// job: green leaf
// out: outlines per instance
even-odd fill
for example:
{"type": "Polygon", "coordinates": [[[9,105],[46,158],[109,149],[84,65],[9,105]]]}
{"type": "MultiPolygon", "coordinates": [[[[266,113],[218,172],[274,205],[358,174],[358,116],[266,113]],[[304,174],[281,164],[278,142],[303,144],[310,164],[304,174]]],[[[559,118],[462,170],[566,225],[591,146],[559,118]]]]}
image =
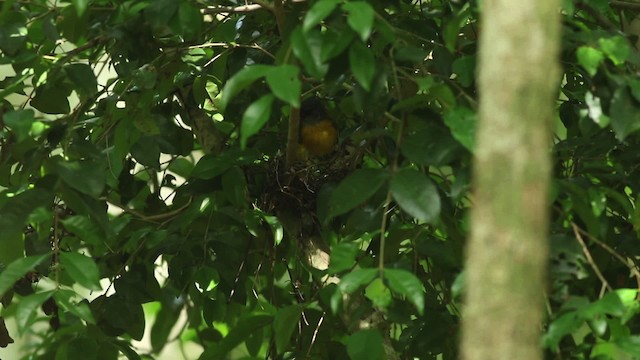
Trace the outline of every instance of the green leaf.
{"type": "Polygon", "coordinates": [[[220,154],[212,155],[206,155],[197,162],[190,176],[201,179],[209,179],[217,177],[235,165],[244,165],[253,163],[258,158],[259,154],[253,149],[242,150],[238,149],[231,149],[220,154]]]}
{"type": "Polygon", "coordinates": [[[563,337],[576,331],[585,321],[574,311],[572,311],[562,315],[551,323],[547,331],[542,338],[543,344],[553,350],[557,350],[559,344],[563,337]]]}
{"type": "Polygon", "coordinates": [[[228,80],[221,91],[219,102],[217,104],[221,112],[224,112],[231,99],[247,87],[257,80],[267,75],[273,67],[265,65],[251,65],[253,66],[248,66],[239,71],[228,80]]]}
{"type": "Polygon", "coordinates": [[[349,59],[351,71],[358,82],[366,91],[369,91],[375,75],[375,60],[371,50],[361,43],[357,41],[353,43],[349,49],[349,59]]]}
{"type": "Polygon", "coordinates": [[[76,9],[78,17],[81,17],[85,12],[88,6],[89,2],[89,0],[71,0],[72,3],[76,9]]]}
{"type": "Polygon", "coordinates": [[[458,107],[445,114],[444,119],[445,124],[449,127],[455,139],[459,142],[466,148],[471,151],[473,151],[475,140],[476,114],[470,109],[463,107],[458,107]]]}
{"type": "Polygon", "coordinates": [[[165,302],[163,302],[161,309],[156,314],[154,322],[151,328],[150,343],[151,341],[152,348],[155,353],[159,353],[167,343],[168,338],[180,315],[181,308],[165,302]]]}
{"type": "Polygon", "coordinates": [[[278,354],[283,354],[287,349],[293,333],[296,328],[303,310],[301,306],[297,305],[292,305],[280,309],[275,316],[273,323],[273,332],[275,339],[276,347],[278,354]]]}
{"type": "Polygon", "coordinates": [[[437,219],[440,213],[441,207],[440,198],[436,188],[432,181],[424,174],[410,168],[406,168],[399,171],[391,180],[390,187],[392,194],[394,198],[403,210],[413,217],[428,223],[434,223],[437,219]]]}
{"type": "Polygon", "coordinates": [[[385,354],[383,345],[384,341],[382,337],[378,331],[373,329],[367,329],[365,330],[360,330],[347,338],[345,342],[347,348],[347,352],[351,360],[382,360],[385,358],[385,354]]]}
{"type": "Polygon", "coordinates": [[[640,113],[629,95],[629,91],[624,87],[615,90],[614,94],[611,101],[610,110],[611,125],[615,133],[616,137],[619,141],[623,141],[628,135],[640,129],[640,113]]]}
{"type": "Polygon", "coordinates": [[[331,247],[331,251],[330,262],[328,270],[329,274],[336,274],[343,271],[351,269],[355,264],[356,257],[358,252],[358,246],[354,243],[347,242],[343,242],[335,245],[331,247]]]}
{"type": "Polygon", "coordinates": [[[249,314],[238,321],[231,329],[224,339],[213,346],[207,347],[198,360],[215,360],[224,359],[229,352],[246,340],[247,335],[272,323],[273,319],[273,316],[265,314],[249,314]]]}
{"type": "Polygon", "coordinates": [[[582,46],[578,48],[576,55],[579,63],[587,72],[590,76],[594,76],[597,72],[598,68],[602,62],[604,58],[604,54],[597,49],[587,46],[582,46]]]}
{"type": "Polygon", "coordinates": [[[421,316],[424,312],[424,292],[422,284],[418,278],[413,273],[400,269],[392,269],[384,268],[384,276],[391,290],[402,295],[406,296],[408,300],[412,302],[421,316]]]}
{"type": "Polygon", "coordinates": [[[354,270],[341,278],[338,287],[342,293],[346,294],[350,294],[356,291],[359,287],[367,285],[377,277],[378,273],[378,269],[374,268],[362,268],[354,270]]]}
{"type": "Polygon", "coordinates": [[[33,123],[36,121],[34,111],[31,109],[24,110],[13,110],[7,111],[4,115],[4,123],[16,134],[18,142],[20,142],[30,137],[30,134],[33,123]]]}
{"type": "Polygon", "coordinates": [[[302,28],[305,32],[310,30],[310,29],[318,24],[333,12],[336,6],[339,4],[340,0],[320,0],[311,7],[306,14],[304,19],[302,28]]]}
{"type": "Polygon", "coordinates": [[[66,218],[61,221],[67,231],[73,233],[87,243],[96,246],[102,246],[105,242],[105,238],[103,233],[97,224],[89,217],[85,215],[75,215],[66,218]]]}
{"type": "Polygon", "coordinates": [[[97,91],[98,82],[92,69],[88,64],[77,63],[79,64],[71,64],[64,67],[64,71],[75,86],[75,90],[83,97],[89,97],[95,95],[97,91]]]}
{"type": "Polygon", "coordinates": [[[271,114],[272,105],[274,98],[272,94],[267,94],[252,103],[245,111],[242,118],[240,139],[241,143],[241,148],[245,149],[248,138],[258,133],[267,122],[271,114]]]}
{"type": "Polygon", "coordinates": [[[470,56],[463,56],[455,60],[452,65],[452,70],[456,75],[456,79],[462,86],[466,87],[470,86],[473,82],[475,77],[476,63],[476,58],[475,54],[470,56]]]}
{"type": "Polygon", "coordinates": [[[46,85],[38,88],[34,97],[30,102],[31,106],[44,113],[49,114],[66,114],[70,112],[70,107],[68,99],[68,92],[55,86],[46,85]]]}
{"type": "Polygon", "coordinates": [[[328,64],[323,63],[322,58],[323,45],[321,31],[312,31],[304,33],[298,28],[296,28],[291,35],[291,42],[294,53],[304,66],[305,70],[312,76],[316,78],[322,78],[326,73],[328,69],[328,64]]]}
{"type": "Polygon", "coordinates": [[[37,314],[37,311],[40,306],[51,297],[54,292],[55,291],[52,290],[29,295],[21,299],[17,307],[15,315],[18,331],[21,335],[25,333],[32,324],[37,314]]]}
{"type": "Polygon", "coordinates": [[[388,174],[386,171],[373,169],[359,169],[354,172],[341,181],[341,182],[332,192],[329,202],[329,217],[334,217],[343,214],[360,205],[376,193],[388,178],[388,174]]]}
{"type": "Polygon", "coordinates": [[[266,81],[276,97],[286,102],[294,107],[299,108],[300,106],[301,83],[299,77],[299,71],[298,67],[291,65],[282,65],[270,69],[270,70],[266,75],[266,81]]]}
{"type": "Polygon", "coordinates": [[[106,184],[106,177],[104,171],[102,168],[102,164],[90,161],[76,161],[72,162],[64,161],[58,161],[56,168],[61,179],[69,186],[81,192],[96,198],[100,196],[106,184]]]}
{"type": "Polygon", "coordinates": [[[92,360],[96,359],[98,354],[96,353],[98,346],[96,339],[85,336],[81,336],[81,337],[73,339],[69,343],[67,355],[66,359],[71,360],[92,360]]]}
{"type": "Polygon", "coordinates": [[[60,252],[60,262],[63,268],[73,280],[90,290],[101,290],[101,286],[99,282],[100,278],[98,268],[93,259],[84,255],[78,253],[64,252],[60,252]]]}
{"type": "Polygon", "coordinates": [[[367,41],[372,31],[375,16],[375,12],[369,3],[362,1],[353,1],[351,2],[347,2],[341,6],[348,13],[347,20],[348,25],[359,35],[362,41],[367,41]]]}
{"type": "Polygon", "coordinates": [[[24,245],[23,234],[24,226],[30,214],[36,209],[43,206],[50,207],[53,200],[53,194],[38,188],[34,188],[17,194],[10,193],[11,197],[5,198],[9,193],[0,193],[3,195],[0,199],[6,200],[0,208],[0,249],[0,265],[6,265],[24,255],[24,245]]]}
{"type": "Polygon", "coordinates": [[[631,52],[631,50],[627,39],[620,35],[608,38],[600,38],[599,41],[600,48],[615,65],[623,65],[628,58],[631,52]]]}
{"type": "Polygon", "coordinates": [[[469,18],[471,14],[470,11],[470,7],[467,2],[458,13],[454,17],[449,17],[444,26],[442,36],[444,40],[445,45],[449,51],[454,52],[456,48],[456,44],[459,36],[460,36],[460,30],[466,25],[469,18]]]}
{"type": "Polygon", "coordinates": [[[392,297],[391,292],[385,285],[382,279],[377,278],[367,286],[365,290],[365,296],[372,301],[375,306],[381,309],[386,309],[390,305],[392,301],[392,297]]]}
{"type": "Polygon", "coordinates": [[[72,290],[62,289],[58,289],[54,294],[54,298],[56,303],[63,311],[68,312],[74,315],[90,324],[95,324],[96,322],[93,316],[93,314],[87,302],[83,301],[79,303],[73,299],[79,296],[72,290]]]}
{"type": "Polygon", "coordinates": [[[51,255],[48,253],[35,256],[31,256],[19,259],[9,264],[0,274],[0,298],[2,298],[7,291],[13,287],[14,283],[26,275],[30,271],[51,255]]]}

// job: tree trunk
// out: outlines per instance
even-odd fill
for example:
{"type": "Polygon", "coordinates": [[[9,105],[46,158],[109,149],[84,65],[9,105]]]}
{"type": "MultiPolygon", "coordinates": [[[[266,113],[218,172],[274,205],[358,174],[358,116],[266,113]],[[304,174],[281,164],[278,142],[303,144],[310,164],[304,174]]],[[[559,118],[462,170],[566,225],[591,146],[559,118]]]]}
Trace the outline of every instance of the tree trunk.
{"type": "Polygon", "coordinates": [[[558,0],[515,1],[511,0],[483,0],[481,12],[481,35],[479,47],[479,76],[480,108],[474,164],[474,190],[471,230],[466,262],[466,302],[463,322],[462,359],[520,360],[541,359],[540,337],[547,261],[548,199],[550,172],[550,153],[551,125],[559,81],[560,7],[558,0]]]}

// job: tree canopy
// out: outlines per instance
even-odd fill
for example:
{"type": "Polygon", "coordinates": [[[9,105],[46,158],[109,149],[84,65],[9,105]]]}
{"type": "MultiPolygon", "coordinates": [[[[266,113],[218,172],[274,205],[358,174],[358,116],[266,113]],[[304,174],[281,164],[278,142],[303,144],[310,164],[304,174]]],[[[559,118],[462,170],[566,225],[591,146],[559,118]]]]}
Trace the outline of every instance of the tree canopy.
{"type": "MultiPolygon", "coordinates": [[[[465,281],[464,254],[469,225],[471,166],[475,148],[478,88],[475,78],[478,40],[484,34],[477,0],[256,1],[252,2],[188,0],[4,0],[0,2],[0,288],[0,354],[19,345],[24,359],[154,359],[170,344],[180,344],[187,359],[456,359],[465,281]],[[313,119],[330,121],[337,135],[335,147],[321,156],[300,144],[313,119]]],[[[632,1],[564,0],[560,9],[563,33],[556,105],[548,150],[553,156],[549,230],[549,275],[542,345],[549,358],[631,359],[640,357],[638,234],[640,92],[638,44],[640,3],[632,1]]]]}

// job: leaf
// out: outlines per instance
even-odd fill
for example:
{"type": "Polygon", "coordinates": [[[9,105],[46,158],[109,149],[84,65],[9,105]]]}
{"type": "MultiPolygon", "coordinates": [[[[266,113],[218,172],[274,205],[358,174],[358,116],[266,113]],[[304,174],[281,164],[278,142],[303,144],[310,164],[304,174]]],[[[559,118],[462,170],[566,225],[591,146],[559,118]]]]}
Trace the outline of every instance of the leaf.
{"type": "Polygon", "coordinates": [[[440,198],[436,188],[432,181],[424,174],[415,170],[408,168],[398,171],[391,180],[390,187],[392,194],[394,198],[403,210],[413,217],[428,223],[434,223],[437,219],[440,213],[441,207],[440,198]]]}
{"type": "Polygon", "coordinates": [[[391,304],[392,300],[391,292],[385,285],[382,279],[377,278],[367,286],[365,290],[365,296],[373,302],[374,306],[382,309],[386,309],[391,304]]]}
{"type": "Polygon", "coordinates": [[[347,348],[347,352],[351,360],[383,360],[385,355],[383,346],[384,340],[377,330],[371,329],[367,329],[365,330],[360,330],[347,338],[345,342],[347,348]]]}
{"type": "Polygon", "coordinates": [[[66,114],[70,112],[70,107],[68,99],[68,92],[53,85],[46,85],[38,88],[34,97],[29,104],[39,111],[48,114],[66,114]]]}
{"type": "Polygon", "coordinates": [[[15,315],[18,331],[21,335],[25,333],[33,322],[37,313],[38,308],[46,301],[50,298],[54,291],[52,290],[29,295],[21,299],[18,303],[15,315]]]}
{"type": "Polygon", "coordinates": [[[206,348],[199,358],[199,360],[215,360],[224,359],[226,354],[228,353],[244,341],[246,340],[247,334],[253,333],[256,330],[264,327],[272,323],[273,319],[273,316],[265,314],[250,314],[238,320],[238,323],[234,325],[224,339],[212,346],[206,348]]]}
{"type": "Polygon", "coordinates": [[[28,272],[33,270],[39,264],[50,256],[50,253],[35,256],[31,256],[19,259],[9,264],[0,274],[0,298],[2,298],[7,291],[12,288],[16,281],[25,276],[28,272]]]}
{"type": "Polygon", "coordinates": [[[56,162],[56,169],[61,179],[69,186],[81,192],[96,198],[100,196],[106,184],[106,177],[101,164],[96,162],[88,161],[61,161],[56,162]]]}
{"type": "Polygon", "coordinates": [[[367,2],[361,1],[354,1],[350,2],[347,2],[341,6],[348,13],[347,20],[348,25],[357,33],[358,33],[362,41],[367,41],[372,31],[375,15],[374,9],[367,2]]]}
{"type": "Polygon", "coordinates": [[[324,44],[322,42],[322,36],[320,31],[312,31],[304,33],[298,28],[296,28],[291,35],[291,42],[294,53],[304,66],[306,71],[312,76],[316,78],[322,78],[326,73],[328,69],[328,64],[325,64],[322,60],[322,53],[324,44]]]}
{"type": "Polygon", "coordinates": [[[270,70],[266,75],[266,79],[269,86],[277,98],[286,102],[292,106],[298,108],[300,107],[301,84],[299,78],[299,70],[296,66],[290,65],[281,65],[270,69],[270,70]]]}
{"type": "Polygon", "coordinates": [[[159,353],[163,349],[166,344],[172,329],[173,329],[180,315],[180,308],[176,306],[175,308],[169,304],[163,302],[161,309],[156,314],[154,322],[151,328],[150,343],[151,341],[152,348],[155,353],[159,353]]]}
{"type": "Polygon", "coordinates": [[[85,12],[88,6],[89,2],[89,0],[71,0],[72,3],[76,9],[78,17],[81,17],[85,12]]]}
{"type": "Polygon", "coordinates": [[[228,80],[221,91],[219,102],[217,104],[221,112],[224,112],[231,99],[247,87],[257,80],[267,75],[273,67],[265,65],[251,65],[253,66],[248,66],[239,71],[228,80]]]}
{"type": "Polygon", "coordinates": [[[81,319],[90,324],[95,324],[96,322],[93,316],[93,314],[87,302],[83,301],[79,303],[73,300],[77,295],[74,290],[60,289],[54,293],[54,298],[56,303],[61,309],[74,315],[81,319]]]}
{"type": "Polygon", "coordinates": [[[369,91],[375,75],[375,62],[374,57],[370,50],[363,44],[356,41],[351,46],[349,49],[349,59],[351,71],[358,82],[366,91],[369,91]]]}
{"type": "Polygon", "coordinates": [[[473,82],[475,77],[476,63],[476,58],[475,54],[470,56],[463,56],[455,60],[452,65],[452,70],[456,75],[456,79],[462,86],[466,87],[470,86],[473,82]]]}
{"type": "Polygon", "coordinates": [[[599,66],[604,58],[603,53],[597,49],[587,46],[582,46],[578,48],[576,55],[578,62],[587,72],[590,76],[594,76],[597,72],[599,66]]]}
{"type": "Polygon", "coordinates": [[[373,169],[359,169],[354,172],[341,181],[341,182],[333,191],[329,200],[329,217],[334,217],[343,214],[365,202],[369,198],[376,193],[388,178],[388,174],[386,171],[373,169]]]}
{"type": "MultiPolygon", "coordinates": [[[[30,214],[36,209],[42,206],[47,207],[51,206],[53,198],[52,194],[39,188],[35,188],[16,194],[11,193],[12,196],[8,198],[0,208],[0,265],[6,265],[24,255],[24,247],[23,234],[24,226],[30,214]]],[[[3,197],[7,196],[6,192],[2,193],[3,197]]]]}
{"type": "Polygon", "coordinates": [[[392,269],[384,268],[384,277],[392,291],[406,296],[408,300],[412,302],[421,316],[424,312],[424,292],[422,284],[418,278],[413,273],[400,269],[392,269]]]}
{"type": "Polygon", "coordinates": [[[275,339],[276,347],[278,354],[283,354],[289,345],[292,335],[297,325],[302,313],[302,307],[298,305],[292,305],[280,309],[275,316],[273,323],[273,332],[275,339]]]}
{"type": "Polygon", "coordinates": [[[615,90],[614,94],[611,101],[610,110],[611,125],[615,133],[616,137],[619,141],[623,141],[628,135],[640,129],[640,112],[638,112],[636,106],[633,102],[626,87],[622,87],[615,90]]]}
{"type": "Polygon", "coordinates": [[[96,77],[91,67],[87,64],[77,63],[79,64],[71,64],[64,67],[64,71],[75,86],[75,90],[83,97],[89,97],[96,94],[98,85],[96,77]]]}
{"type": "Polygon", "coordinates": [[[470,109],[463,107],[457,107],[445,114],[444,119],[445,124],[449,127],[454,138],[470,151],[473,151],[475,140],[476,114],[470,109]]]}
{"type": "Polygon", "coordinates": [[[329,274],[336,274],[343,271],[351,269],[355,264],[356,257],[358,252],[358,247],[356,244],[348,242],[343,242],[335,245],[331,247],[331,251],[330,262],[328,270],[329,274]]]}
{"type": "Polygon", "coordinates": [[[313,5],[308,11],[305,16],[302,28],[304,32],[309,31],[310,29],[318,24],[333,12],[336,6],[339,4],[340,0],[320,0],[313,5]]]}
{"type": "Polygon", "coordinates": [[[246,143],[249,137],[259,132],[268,120],[271,114],[272,105],[274,98],[272,94],[267,94],[252,103],[245,111],[242,118],[240,140],[242,149],[246,148],[246,143]]]}
{"type": "Polygon", "coordinates": [[[631,52],[628,41],[624,36],[617,35],[609,38],[600,38],[598,42],[602,50],[612,62],[616,65],[623,65],[628,58],[631,52]]]}
{"type": "Polygon", "coordinates": [[[231,149],[220,154],[212,155],[206,155],[197,162],[191,174],[194,178],[205,179],[209,179],[217,177],[235,165],[244,165],[253,163],[258,158],[259,154],[253,149],[242,150],[238,149],[231,149]]]}
{"type": "Polygon", "coordinates": [[[378,269],[374,268],[362,268],[354,270],[341,278],[338,287],[342,293],[349,294],[355,292],[359,287],[367,285],[377,277],[378,273],[378,269]]]}
{"type": "Polygon", "coordinates": [[[31,109],[24,110],[11,110],[6,112],[3,116],[4,123],[16,134],[18,142],[20,142],[28,138],[30,134],[33,123],[36,121],[34,111],[31,109]]]}
{"type": "Polygon", "coordinates": [[[105,237],[98,225],[93,222],[87,215],[74,215],[66,218],[61,221],[67,231],[70,231],[87,243],[96,246],[102,246],[105,242],[105,237]]]}
{"type": "Polygon", "coordinates": [[[78,253],[64,252],[60,252],[60,262],[63,268],[73,280],[90,290],[101,290],[101,286],[99,282],[100,279],[98,267],[92,259],[84,255],[78,253]]]}

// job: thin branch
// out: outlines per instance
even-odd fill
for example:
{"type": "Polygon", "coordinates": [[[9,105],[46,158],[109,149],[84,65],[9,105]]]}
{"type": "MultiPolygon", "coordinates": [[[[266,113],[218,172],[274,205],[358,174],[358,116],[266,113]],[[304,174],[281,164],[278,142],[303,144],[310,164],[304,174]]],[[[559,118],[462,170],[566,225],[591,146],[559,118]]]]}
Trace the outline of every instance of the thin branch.
{"type": "Polygon", "coordinates": [[[578,232],[588,237],[592,241],[601,247],[615,258],[621,263],[627,267],[636,279],[638,285],[639,295],[640,297],[640,272],[636,266],[632,264],[630,264],[628,260],[617,252],[612,248],[600,240],[596,238],[584,230],[579,227],[574,223],[571,224],[578,230],[578,232]]]}
{"type": "Polygon", "coordinates": [[[605,287],[610,291],[614,290],[613,289],[604,277],[591,255],[580,233],[579,229],[575,223],[571,223],[576,239],[580,244],[587,260],[597,276],[605,287]]]}
{"type": "Polygon", "coordinates": [[[610,3],[611,7],[628,10],[640,10],[640,2],[621,1],[611,0],[610,3]]]}
{"type": "Polygon", "coordinates": [[[202,9],[201,8],[201,13],[206,14],[235,13],[247,13],[263,9],[268,10],[272,10],[270,6],[266,4],[259,4],[249,4],[241,6],[236,7],[216,6],[212,6],[202,9]]]}

